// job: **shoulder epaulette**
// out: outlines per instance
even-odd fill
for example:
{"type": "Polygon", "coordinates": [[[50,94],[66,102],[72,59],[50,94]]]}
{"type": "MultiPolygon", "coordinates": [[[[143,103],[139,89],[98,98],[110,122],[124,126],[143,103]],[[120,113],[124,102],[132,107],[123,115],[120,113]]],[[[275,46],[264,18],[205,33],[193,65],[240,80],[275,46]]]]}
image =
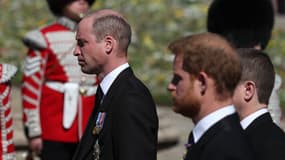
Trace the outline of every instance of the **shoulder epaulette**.
{"type": "Polygon", "coordinates": [[[10,80],[11,80],[11,78],[15,75],[17,71],[17,67],[14,67],[16,66],[9,64],[7,64],[3,63],[5,64],[0,63],[0,83],[4,83],[10,80]]]}
{"type": "Polygon", "coordinates": [[[29,32],[24,36],[23,41],[23,43],[27,46],[34,49],[43,49],[47,48],[47,44],[43,35],[39,30],[33,30],[29,32]]]}

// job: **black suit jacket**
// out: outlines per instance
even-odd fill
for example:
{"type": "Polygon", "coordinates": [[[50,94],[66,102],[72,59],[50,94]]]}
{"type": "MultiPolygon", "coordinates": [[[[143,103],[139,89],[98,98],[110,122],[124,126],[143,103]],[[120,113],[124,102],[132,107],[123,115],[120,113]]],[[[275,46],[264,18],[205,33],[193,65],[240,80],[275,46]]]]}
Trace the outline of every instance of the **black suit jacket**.
{"type": "Polygon", "coordinates": [[[241,128],[237,114],[233,114],[226,117],[219,121],[207,130],[202,136],[197,143],[191,146],[188,150],[186,155],[185,160],[251,160],[252,156],[251,152],[244,136],[242,128],[241,128]]]}
{"type": "Polygon", "coordinates": [[[98,137],[101,150],[100,160],[156,160],[157,146],[158,118],[157,116],[156,107],[152,97],[149,91],[134,75],[131,68],[127,68],[117,77],[111,86],[101,105],[96,107],[93,112],[83,136],[75,154],[73,158],[75,160],[87,160],[92,159],[93,147],[95,141],[98,137]],[[106,113],[103,129],[98,136],[94,136],[92,133],[99,110],[106,113]]]}
{"type": "Polygon", "coordinates": [[[245,130],[246,135],[252,147],[252,149],[254,153],[255,159],[262,160],[284,160],[285,158],[285,134],[273,121],[269,113],[265,113],[253,121],[245,130]]]}

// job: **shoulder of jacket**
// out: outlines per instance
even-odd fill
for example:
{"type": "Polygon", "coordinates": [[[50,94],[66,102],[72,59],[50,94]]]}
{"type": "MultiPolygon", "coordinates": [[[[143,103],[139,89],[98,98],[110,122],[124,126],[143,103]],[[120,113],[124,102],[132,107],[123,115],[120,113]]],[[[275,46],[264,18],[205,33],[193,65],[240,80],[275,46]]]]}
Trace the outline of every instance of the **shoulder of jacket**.
{"type": "Polygon", "coordinates": [[[27,47],[35,49],[44,49],[48,47],[47,43],[43,34],[40,30],[41,29],[37,29],[30,31],[26,34],[22,40],[23,40],[23,42],[27,47]]]}
{"type": "Polygon", "coordinates": [[[13,65],[9,64],[2,63],[4,64],[0,64],[0,83],[4,83],[10,80],[11,80],[11,78],[15,75],[17,71],[17,67],[13,65]]]}

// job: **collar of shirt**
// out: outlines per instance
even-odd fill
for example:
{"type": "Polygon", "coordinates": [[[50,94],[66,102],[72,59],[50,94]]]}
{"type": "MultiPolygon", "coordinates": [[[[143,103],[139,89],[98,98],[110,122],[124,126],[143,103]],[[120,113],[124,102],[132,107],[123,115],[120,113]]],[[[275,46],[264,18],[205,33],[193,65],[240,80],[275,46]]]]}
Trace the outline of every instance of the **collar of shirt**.
{"type": "Polygon", "coordinates": [[[245,129],[258,117],[268,112],[268,109],[267,108],[263,108],[261,109],[260,109],[253,113],[243,119],[240,123],[243,129],[245,129]]]}
{"type": "Polygon", "coordinates": [[[127,63],[124,64],[118,67],[106,75],[103,79],[100,84],[100,88],[101,87],[104,94],[105,96],[108,91],[110,87],[119,74],[125,69],[129,67],[129,64],[127,63]]]}
{"type": "Polygon", "coordinates": [[[204,133],[212,126],[217,122],[227,116],[231,114],[235,113],[235,109],[233,105],[228,105],[230,106],[226,106],[211,113],[200,120],[195,126],[192,132],[193,132],[194,142],[197,143],[204,133]]]}

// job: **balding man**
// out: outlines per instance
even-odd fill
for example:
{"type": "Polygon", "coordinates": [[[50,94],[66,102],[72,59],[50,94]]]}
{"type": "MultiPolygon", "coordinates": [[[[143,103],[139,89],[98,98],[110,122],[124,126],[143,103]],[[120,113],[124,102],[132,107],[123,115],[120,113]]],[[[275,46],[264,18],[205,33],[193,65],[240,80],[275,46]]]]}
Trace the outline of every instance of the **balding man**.
{"type": "Polygon", "coordinates": [[[79,23],[76,36],[77,44],[74,53],[77,58],[83,72],[91,74],[96,74],[100,79],[100,84],[96,94],[96,107],[93,112],[79,146],[73,160],[87,160],[91,159],[102,160],[156,160],[158,121],[155,104],[149,91],[141,81],[136,78],[127,61],[127,50],[131,40],[131,27],[121,14],[112,10],[104,9],[95,12],[88,15],[79,23]]]}

